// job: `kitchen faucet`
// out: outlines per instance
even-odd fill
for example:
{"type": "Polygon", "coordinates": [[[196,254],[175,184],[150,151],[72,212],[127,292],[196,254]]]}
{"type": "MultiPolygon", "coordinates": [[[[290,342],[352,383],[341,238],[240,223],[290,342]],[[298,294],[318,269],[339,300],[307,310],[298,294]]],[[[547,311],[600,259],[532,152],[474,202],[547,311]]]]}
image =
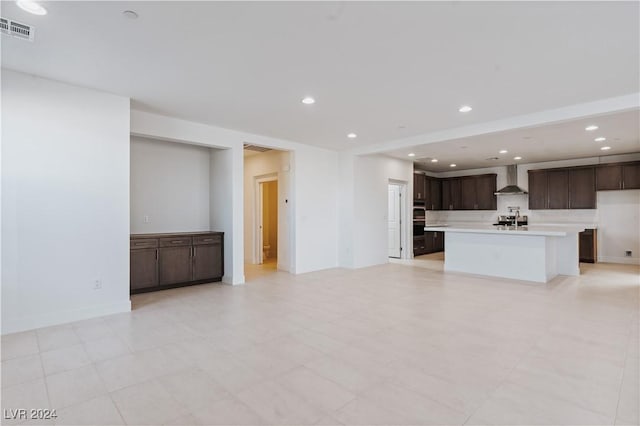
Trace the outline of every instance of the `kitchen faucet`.
{"type": "Polygon", "coordinates": [[[517,230],[518,226],[518,220],[520,217],[520,207],[518,206],[510,206],[512,207],[508,207],[509,213],[513,213],[515,209],[515,214],[514,225],[517,230]]]}

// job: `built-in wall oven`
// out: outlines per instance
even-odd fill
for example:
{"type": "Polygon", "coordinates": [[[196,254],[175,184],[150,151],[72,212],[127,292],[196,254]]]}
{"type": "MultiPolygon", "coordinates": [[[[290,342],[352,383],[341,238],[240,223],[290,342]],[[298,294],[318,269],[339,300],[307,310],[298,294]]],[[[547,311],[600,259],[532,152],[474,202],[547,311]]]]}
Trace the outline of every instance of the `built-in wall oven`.
{"type": "Polygon", "coordinates": [[[413,210],[413,236],[416,237],[424,236],[424,229],[426,221],[426,210],[424,206],[414,205],[413,210]]]}

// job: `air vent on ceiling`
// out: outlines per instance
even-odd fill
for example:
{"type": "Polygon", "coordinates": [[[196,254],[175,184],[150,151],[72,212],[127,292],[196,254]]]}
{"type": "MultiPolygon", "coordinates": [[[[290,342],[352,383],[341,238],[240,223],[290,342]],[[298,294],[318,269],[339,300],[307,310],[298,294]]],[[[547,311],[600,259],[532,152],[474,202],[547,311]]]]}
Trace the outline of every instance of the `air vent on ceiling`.
{"type": "Polygon", "coordinates": [[[4,18],[0,18],[0,31],[4,34],[8,35],[25,40],[32,41],[34,40],[35,29],[31,26],[21,23],[4,18]]]}
{"type": "Polygon", "coordinates": [[[272,150],[269,148],[263,147],[245,143],[244,145],[244,149],[249,151],[262,152],[266,152],[272,150]]]}

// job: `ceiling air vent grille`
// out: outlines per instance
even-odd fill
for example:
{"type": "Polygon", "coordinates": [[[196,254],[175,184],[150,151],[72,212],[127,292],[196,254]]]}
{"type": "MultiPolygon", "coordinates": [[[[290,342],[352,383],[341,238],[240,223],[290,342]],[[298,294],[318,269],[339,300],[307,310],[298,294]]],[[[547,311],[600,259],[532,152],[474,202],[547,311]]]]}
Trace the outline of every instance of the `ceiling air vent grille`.
{"type": "Polygon", "coordinates": [[[35,32],[33,27],[28,25],[24,24],[4,18],[0,18],[0,31],[5,34],[18,38],[29,41],[33,41],[35,32]]]}
{"type": "Polygon", "coordinates": [[[262,152],[266,152],[272,150],[269,148],[263,147],[245,143],[244,145],[244,149],[249,151],[262,152]]]}

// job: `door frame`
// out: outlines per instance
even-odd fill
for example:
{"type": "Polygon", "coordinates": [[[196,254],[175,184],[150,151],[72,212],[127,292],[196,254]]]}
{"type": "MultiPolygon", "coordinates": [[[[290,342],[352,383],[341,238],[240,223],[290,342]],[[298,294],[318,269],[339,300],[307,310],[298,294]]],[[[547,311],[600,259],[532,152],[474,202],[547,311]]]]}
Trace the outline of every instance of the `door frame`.
{"type": "MultiPolygon", "coordinates": [[[[386,189],[388,194],[388,189],[389,185],[395,185],[400,187],[400,196],[401,200],[400,205],[400,218],[401,222],[400,227],[400,238],[401,248],[400,259],[410,259],[411,257],[409,242],[407,237],[412,234],[409,231],[409,225],[412,225],[411,221],[412,219],[409,215],[410,210],[409,202],[409,198],[407,195],[408,181],[389,179],[388,184],[386,189]]],[[[388,234],[388,217],[387,219],[387,236],[388,234]]],[[[386,250],[388,251],[388,239],[386,250]]]]}
{"type": "MultiPolygon", "coordinates": [[[[253,244],[254,242],[253,258],[254,264],[263,264],[263,231],[262,233],[263,225],[263,188],[262,183],[275,181],[278,182],[278,177],[276,173],[254,177],[255,196],[254,203],[254,228],[253,226],[254,233],[253,244]]],[[[280,209],[278,209],[278,217],[280,217],[280,209]]],[[[278,184],[278,192],[280,190],[278,184]]]]}

